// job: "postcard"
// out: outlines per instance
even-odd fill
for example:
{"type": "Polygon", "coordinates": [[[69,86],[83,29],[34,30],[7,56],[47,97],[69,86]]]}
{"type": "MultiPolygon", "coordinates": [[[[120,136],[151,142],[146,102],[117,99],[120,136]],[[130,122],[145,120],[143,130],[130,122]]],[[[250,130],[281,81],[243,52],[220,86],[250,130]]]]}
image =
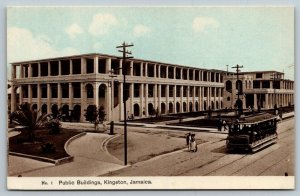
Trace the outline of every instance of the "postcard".
{"type": "Polygon", "coordinates": [[[104,190],[211,189],[295,189],[295,128],[294,105],[294,7],[265,6],[261,7],[239,6],[214,7],[194,6],[111,7],[57,6],[16,6],[7,8],[7,130],[8,154],[7,188],[11,190],[104,190]]]}

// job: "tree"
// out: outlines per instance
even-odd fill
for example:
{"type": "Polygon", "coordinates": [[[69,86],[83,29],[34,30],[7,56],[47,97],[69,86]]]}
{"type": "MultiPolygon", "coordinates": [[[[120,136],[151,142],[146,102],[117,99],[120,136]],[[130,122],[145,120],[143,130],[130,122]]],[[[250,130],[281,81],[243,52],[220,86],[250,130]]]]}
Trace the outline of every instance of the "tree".
{"type": "Polygon", "coordinates": [[[40,129],[44,129],[48,127],[51,114],[43,114],[39,115],[38,113],[40,113],[37,111],[32,109],[30,104],[26,103],[22,103],[16,111],[12,113],[12,122],[17,125],[22,126],[23,126],[28,133],[28,139],[29,141],[33,141],[35,140],[35,136],[34,134],[35,130],[40,129]]]}
{"type": "Polygon", "coordinates": [[[99,109],[98,115],[99,119],[99,122],[102,123],[104,122],[106,114],[105,113],[104,107],[102,104],[99,109]]]}
{"type": "Polygon", "coordinates": [[[92,123],[93,123],[97,120],[98,114],[97,108],[96,105],[89,105],[87,108],[86,112],[84,116],[85,116],[86,120],[92,123]]]}

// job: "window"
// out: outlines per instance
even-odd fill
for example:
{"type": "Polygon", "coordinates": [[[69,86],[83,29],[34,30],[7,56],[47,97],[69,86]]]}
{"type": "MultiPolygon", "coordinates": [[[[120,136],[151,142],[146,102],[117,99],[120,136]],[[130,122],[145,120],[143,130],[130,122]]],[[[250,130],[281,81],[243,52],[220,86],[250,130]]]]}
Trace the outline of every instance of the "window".
{"type": "Polygon", "coordinates": [[[257,73],[256,76],[256,78],[262,78],[262,73],[257,73]]]}

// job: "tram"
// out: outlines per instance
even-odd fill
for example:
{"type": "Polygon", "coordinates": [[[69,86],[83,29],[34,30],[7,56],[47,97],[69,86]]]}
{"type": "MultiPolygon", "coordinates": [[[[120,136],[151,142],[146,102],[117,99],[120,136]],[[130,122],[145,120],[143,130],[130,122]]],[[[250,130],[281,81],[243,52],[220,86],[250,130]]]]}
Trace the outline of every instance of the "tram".
{"type": "Polygon", "coordinates": [[[270,145],[276,142],[278,137],[277,132],[277,119],[274,115],[266,113],[260,113],[258,114],[242,117],[233,121],[228,123],[229,128],[229,132],[226,141],[226,146],[228,151],[239,149],[245,150],[247,151],[254,152],[260,149],[270,145]]]}

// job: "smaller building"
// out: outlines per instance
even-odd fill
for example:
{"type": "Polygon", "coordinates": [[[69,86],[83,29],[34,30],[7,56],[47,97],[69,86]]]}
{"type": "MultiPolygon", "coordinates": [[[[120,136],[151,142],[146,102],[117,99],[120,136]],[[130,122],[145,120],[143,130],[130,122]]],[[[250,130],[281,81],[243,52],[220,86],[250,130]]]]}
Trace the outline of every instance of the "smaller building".
{"type": "Polygon", "coordinates": [[[257,71],[253,72],[240,72],[238,79],[236,73],[228,73],[224,78],[225,85],[223,98],[224,102],[224,107],[230,108],[234,108],[237,100],[239,99],[242,100],[243,108],[248,108],[250,107],[256,109],[260,108],[263,109],[272,109],[275,107],[281,107],[290,106],[294,105],[294,81],[284,79],[284,73],[275,71],[257,71]]]}

